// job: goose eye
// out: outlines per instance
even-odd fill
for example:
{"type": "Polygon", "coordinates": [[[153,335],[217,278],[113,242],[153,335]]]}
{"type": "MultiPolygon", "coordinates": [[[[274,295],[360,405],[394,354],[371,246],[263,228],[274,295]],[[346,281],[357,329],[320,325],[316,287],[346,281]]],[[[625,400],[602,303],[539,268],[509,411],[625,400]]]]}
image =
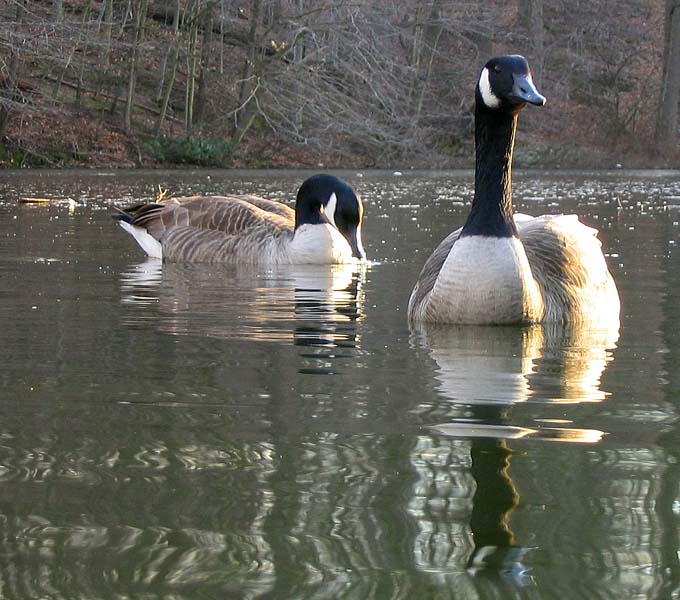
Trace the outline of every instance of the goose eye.
{"type": "Polygon", "coordinates": [[[493,68],[495,73],[500,73],[501,69],[501,68],[497,63],[493,68]]]}

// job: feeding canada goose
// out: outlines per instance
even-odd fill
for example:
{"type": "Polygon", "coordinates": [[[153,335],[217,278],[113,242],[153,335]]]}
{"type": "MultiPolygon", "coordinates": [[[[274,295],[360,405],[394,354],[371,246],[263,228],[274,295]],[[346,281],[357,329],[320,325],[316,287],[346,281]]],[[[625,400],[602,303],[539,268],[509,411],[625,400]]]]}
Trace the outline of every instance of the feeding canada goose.
{"type": "Polygon", "coordinates": [[[476,162],[474,199],[466,223],[443,240],[426,262],[409,299],[408,313],[410,322],[434,322],[468,324],[504,324],[561,321],[566,322],[595,322],[619,320],[619,299],[617,289],[607,267],[596,230],[581,223],[576,215],[546,215],[535,218],[513,213],[511,189],[511,163],[519,112],[529,104],[543,106],[545,99],[534,86],[527,61],[522,56],[509,55],[492,58],[482,69],[476,88],[475,117],[476,162]]]}
{"type": "Polygon", "coordinates": [[[305,179],[298,192],[294,210],[286,205],[254,196],[217,196],[174,198],[161,203],[141,204],[124,210],[118,209],[114,217],[126,231],[130,233],[149,256],[172,261],[228,263],[301,264],[323,264],[356,262],[365,258],[361,237],[363,210],[362,202],[350,186],[333,176],[321,174],[305,179]]]}

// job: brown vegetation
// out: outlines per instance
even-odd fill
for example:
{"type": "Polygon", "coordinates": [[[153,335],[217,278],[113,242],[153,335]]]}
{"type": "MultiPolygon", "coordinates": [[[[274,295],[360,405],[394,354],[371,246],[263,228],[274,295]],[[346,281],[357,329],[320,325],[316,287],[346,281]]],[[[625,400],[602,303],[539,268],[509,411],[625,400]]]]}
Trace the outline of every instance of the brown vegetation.
{"type": "Polygon", "coordinates": [[[471,160],[472,93],[479,68],[493,54],[512,52],[526,54],[549,105],[523,120],[519,164],[586,166],[673,164],[678,155],[678,99],[680,88],[680,17],[673,0],[607,2],[603,0],[519,0],[515,3],[472,0],[328,0],[8,0],[0,9],[0,163],[7,165],[153,166],[163,164],[278,166],[458,166],[471,160]]]}

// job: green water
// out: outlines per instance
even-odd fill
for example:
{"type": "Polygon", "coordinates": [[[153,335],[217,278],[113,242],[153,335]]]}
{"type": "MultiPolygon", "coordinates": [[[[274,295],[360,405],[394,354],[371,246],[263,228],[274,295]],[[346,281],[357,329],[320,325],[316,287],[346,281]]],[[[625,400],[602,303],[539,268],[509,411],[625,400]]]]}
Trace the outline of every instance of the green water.
{"type": "Polygon", "coordinates": [[[186,599],[412,598],[671,598],[680,594],[680,464],[680,179],[677,172],[517,173],[516,208],[527,213],[578,212],[600,235],[622,298],[621,330],[604,332],[543,328],[440,328],[410,332],[404,314],[410,290],[427,255],[448,232],[462,223],[471,200],[470,172],[340,173],[363,197],[366,207],[364,243],[372,264],[361,272],[346,268],[261,269],[191,265],[162,265],[148,260],[109,216],[113,204],[125,205],[152,196],[160,185],[175,193],[254,193],[289,201],[307,172],[2,172],[0,183],[0,598],[186,599]],[[48,196],[64,200],[47,205],[19,205],[19,197],[48,196]]]}

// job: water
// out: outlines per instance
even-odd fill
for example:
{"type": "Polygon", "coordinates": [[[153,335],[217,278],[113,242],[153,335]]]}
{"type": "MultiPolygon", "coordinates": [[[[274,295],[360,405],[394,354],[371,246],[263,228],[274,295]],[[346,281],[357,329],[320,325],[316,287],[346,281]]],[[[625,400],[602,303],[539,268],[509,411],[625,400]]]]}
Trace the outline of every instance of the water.
{"type": "Polygon", "coordinates": [[[481,598],[671,598],[680,595],[680,494],[680,255],[680,180],[677,173],[518,173],[515,186],[516,208],[529,213],[577,212],[600,233],[622,296],[621,331],[591,331],[553,327],[441,328],[410,332],[404,314],[411,287],[432,247],[464,219],[471,196],[470,173],[340,173],[361,192],[366,204],[365,245],[373,264],[358,273],[349,268],[262,269],[189,265],[162,265],[147,260],[109,216],[113,202],[122,205],[153,196],[159,185],[175,193],[248,192],[289,201],[307,172],[75,172],[3,173],[0,195],[0,596],[8,598],[481,598]],[[48,205],[17,204],[26,196],[59,199],[48,205]]]}

